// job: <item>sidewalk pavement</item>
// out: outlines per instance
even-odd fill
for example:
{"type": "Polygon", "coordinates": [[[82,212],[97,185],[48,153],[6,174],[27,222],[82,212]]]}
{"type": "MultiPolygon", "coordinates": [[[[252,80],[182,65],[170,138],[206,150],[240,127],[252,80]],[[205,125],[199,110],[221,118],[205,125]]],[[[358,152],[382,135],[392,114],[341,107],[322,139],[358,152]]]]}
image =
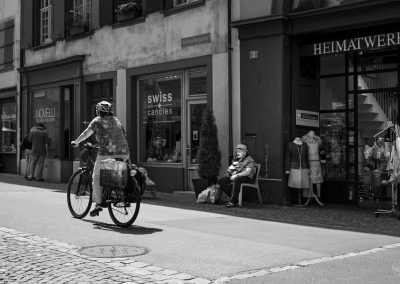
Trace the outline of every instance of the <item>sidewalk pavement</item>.
{"type": "MultiPolygon", "coordinates": [[[[242,207],[227,208],[221,204],[198,204],[193,193],[180,192],[170,193],[165,193],[159,190],[157,192],[157,198],[153,198],[150,193],[145,193],[142,203],[164,206],[168,206],[191,210],[196,210],[255,219],[289,223],[301,225],[362,232],[377,234],[381,234],[400,237],[400,221],[392,214],[382,215],[378,218],[375,217],[374,208],[363,208],[356,205],[334,204],[326,204],[323,206],[315,205],[304,207],[291,207],[266,204],[262,205],[250,203],[244,203],[242,207]]],[[[16,184],[27,186],[46,188],[52,190],[66,192],[67,187],[67,183],[56,183],[32,181],[27,181],[22,176],[10,174],[0,173],[0,182],[16,184]]]]}

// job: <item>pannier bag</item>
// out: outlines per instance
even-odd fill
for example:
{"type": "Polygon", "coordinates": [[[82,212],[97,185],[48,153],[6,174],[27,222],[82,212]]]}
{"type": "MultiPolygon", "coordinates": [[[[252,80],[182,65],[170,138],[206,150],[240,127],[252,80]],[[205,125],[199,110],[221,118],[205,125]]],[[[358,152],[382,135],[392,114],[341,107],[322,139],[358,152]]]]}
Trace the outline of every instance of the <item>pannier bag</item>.
{"type": "Polygon", "coordinates": [[[127,162],[117,161],[114,159],[106,159],[101,161],[100,174],[100,185],[105,187],[120,188],[125,188],[127,184],[128,178],[127,162]]]}

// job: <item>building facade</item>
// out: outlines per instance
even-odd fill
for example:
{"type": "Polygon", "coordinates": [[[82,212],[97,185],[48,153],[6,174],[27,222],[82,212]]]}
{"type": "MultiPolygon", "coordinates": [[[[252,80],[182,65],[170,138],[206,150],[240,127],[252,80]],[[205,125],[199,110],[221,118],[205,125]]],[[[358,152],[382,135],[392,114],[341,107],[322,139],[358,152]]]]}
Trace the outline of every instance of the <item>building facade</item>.
{"type": "Polygon", "coordinates": [[[240,94],[234,94],[233,101],[239,100],[243,103],[240,112],[240,135],[253,149],[255,158],[262,163],[261,184],[265,201],[280,204],[290,204],[296,195],[287,186],[287,177],[285,173],[285,153],[288,142],[313,130],[322,138],[321,164],[323,170],[322,199],[328,202],[355,203],[366,196],[359,184],[379,186],[379,182],[365,181],[366,177],[380,176],[386,169],[385,159],[377,157],[366,159],[363,152],[366,146],[374,146],[374,140],[378,139],[377,147],[384,148],[391,135],[386,131],[382,132],[389,137],[373,136],[386,128],[388,121],[398,122],[399,96],[400,40],[399,19],[400,1],[348,0],[320,0],[270,1],[232,1],[232,25],[237,37],[235,45],[239,46],[233,73],[239,79],[233,89],[240,89],[240,94]]]}
{"type": "Polygon", "coordinates": [[[20,153],[18,145],[20,132],[19,119],[19,95],[20,83],[18,69],[20,65],[19,43],[20,39],[19,33],[20,27],[20,8],[19,1],[1,1],[0,4],[0,94],[0,123],[1,127],[0,136],[0,171],[12,173],[17,173],[19,166],[19,157],[20,153]]]}
{"type": "Polygon", "coordinates": [[[45,178],[65,182],[78,164],[79,153],[70,147],[70,141],[77,137],[95,115],[95,104],[102,99],[114,103],[115,112],[127,131],[133,162],[146,168],[152,178],[165,191],[192,189],[191,179],[196,177],[196,157],[202,113],[206,107],[212,108],[216,118],[221,149],[224,157],[224,167],[228,164],[230,137],[229,117],[230,113],[229,60],[228,38],[229,34],[228,0],[173,0],[169,1],[83,0],[32,1],[26,0],[22,2],[21,54],[24,58],[24,64],[20,69],[22,87],[21,91],[22,129],[25,134],[34,123],[42,123],[47,127],[49,135],[49,152],[46,161],[45,178]]]}

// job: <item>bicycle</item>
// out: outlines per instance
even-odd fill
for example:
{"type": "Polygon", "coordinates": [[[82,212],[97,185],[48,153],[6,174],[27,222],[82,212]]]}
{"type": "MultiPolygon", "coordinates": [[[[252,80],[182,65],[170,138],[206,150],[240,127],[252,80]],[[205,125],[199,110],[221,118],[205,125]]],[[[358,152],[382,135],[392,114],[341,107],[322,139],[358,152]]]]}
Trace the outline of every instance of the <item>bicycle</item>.
{"type": "MultiPolygon", "coordinates": [[[[103,187],[103,203],[100,205],[104,208],[107,208],[112,220],[117,226],[124,227],[130,226],[136,219],[140,209],[141,197],[145,188],[145,183],[144,176],[136,166],[128,163],[128,185],[124,188],[103,187]],[[128,193],[128,187],[131,189],[128,193]]],[[[73,217],[80,219],[84,218],[89,212],[91,207],[93,190],[92,185],[92,174],[98,147],[90,143],[85,143],[80,145],[81,149],[80,154],[81,167],[77,171],[73,173],[68,183],[67,197],[68,207],[73,217]]]]}

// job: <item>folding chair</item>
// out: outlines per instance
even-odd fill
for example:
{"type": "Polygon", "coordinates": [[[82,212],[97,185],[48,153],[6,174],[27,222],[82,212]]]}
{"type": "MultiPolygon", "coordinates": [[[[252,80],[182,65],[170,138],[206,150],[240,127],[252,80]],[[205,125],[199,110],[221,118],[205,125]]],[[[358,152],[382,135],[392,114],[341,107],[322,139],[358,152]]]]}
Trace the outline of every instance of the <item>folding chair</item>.
{"type": "Polygon", "coordinates": [[[243,183],[241,184],[238,199],[238,205],[241,206],[242,206],[242,198],[243,190],[246,186],[247,187],[253,188],[257,190],[258,197],[260,204],[262,204],[262,200],[259,186],[258,181],[260,170],[261,165],[259,164],[255,164],[256,168],[256,172],[253,178],[253,182],[251,183],[243,183]]]}

